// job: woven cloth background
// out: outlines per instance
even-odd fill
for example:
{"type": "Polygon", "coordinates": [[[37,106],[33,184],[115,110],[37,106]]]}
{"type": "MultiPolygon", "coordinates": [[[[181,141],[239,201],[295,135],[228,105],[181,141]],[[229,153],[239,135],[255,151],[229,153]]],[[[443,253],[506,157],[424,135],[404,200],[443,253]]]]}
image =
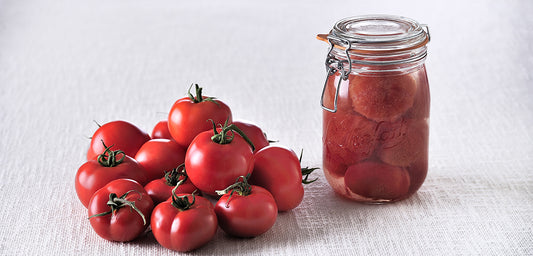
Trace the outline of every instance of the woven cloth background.
{"type": "Polygon", "coordinates": [[[85,208],[79,203],[74,190],[74,175],[84,160],[90,137],[96,128],[94,120],[101,123],[119,119],[129,120],[149,132],[157,121],[164,119],[174,101],[183,96],[191,83],[200,83],[206,95],[218,96],[231,107],[236,118],[250,120],[260,125],[274,139],[296,150],[305,149],[303,165],[321,166],[321,112],[319,100],[325,74],[324,61],[328,46],[314,38],[317,33],[327,33],[336,20],[349,16],[373,13],[400,14],[430,25],[431,39],[427,64],[432,96],[429,174],[421,190],[410,199],[388,205],[361,205],[336,197],[319,171],[319,181],[307,186],[304,201],[297,209],[280,214],[274,227],[264,235],[251,239],[232,239],[219,230],[214,240],[191,255],[533,255],[533,97],[532,1],[375,1],[174,1],[170,0],[154,1],[66,1],[0,0],[0,255],[172,255],[176,253],[159,246],[151,234],[129,243],[108,242],[97,236],[90,227],[85,208]]]}

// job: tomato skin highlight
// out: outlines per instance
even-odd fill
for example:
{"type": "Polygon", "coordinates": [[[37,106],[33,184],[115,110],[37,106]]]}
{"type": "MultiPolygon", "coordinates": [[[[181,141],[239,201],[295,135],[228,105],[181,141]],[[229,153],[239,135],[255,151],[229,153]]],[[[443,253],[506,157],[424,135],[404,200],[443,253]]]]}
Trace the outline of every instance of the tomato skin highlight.
{"type": "Polygon", "coordinates": [[[150,216],[154,206],[150,197],[139,183],[130,179],[118,179],[109,183],[94,193],[89,202],[88,213],[90,223],[96,233],[101,237],[107,240],[114,241],[130,241],[141,235],[149,225],[150,216]],[[146,225],[139,213],[127,206],[120,208],[114,212],[103,216],[91,217],[93,215],[110,211],[112,209],[106,204],[109,200],[109,194],[114,193],[120,196],[129,192],[129,194],[124,199],[135,203],[135,207],[139,209],[144,214],[146,221],[146,225]]]}
{"type": "MultiPolygon", "coordinates": [[[[172,200],[168,200],[157,205],[152,213],[151,222],[152,231],[155,238],[163,247],[180,252],[190,251],[198,248],[209,242],[215,236],[218,226],[218,221],[212,203],[208,200],[199,196],[195,196],[195,202],[189,209],[181,211],[172,205],[172,200]]],[[[185,194],[179,194],[176,196],[182,196],[186,195],[191,202],[193,196],[185,194]]]]}
{"type": "Polygon", "coordinates": [[[218,219],[219,225],[227,234],[238,237],[256,237],[268,231],[274,224],[277,218],[278,210],[276,203],[270,192],[261,187],[252,185],[251,194],[244,196],[234,192],[230,199],[230,191],[219,199],[215,206],[215,211],[218,219]]]}
{"type": "Polygon", "coordinates": [[[216,195],[216,190],[222,190],[234,183],[239,176],[245,176],[252,172],[253,168],[253,153],[251,147],[242,137],[235,135],[233,141],[228,144],[219,144],[210,140],[214,133],[213,131],[206,131],[201,133],[193,140],[188,149],[185,158],[185,168],[190,179],[195,186],[203,192],[209,195],[216,195]]]}
{"type": "Polygon", "coordinates": [[[212,129],[212,123],[208,120],[213,120],[216,124],[223,123],[227,120],[231,123],[232,119],[232,114],[230,108],[223,102],[214,98],[213,101],[204,101],[196,103],[192,101],[189,97],[185,97],[176,101],[173,105],[169,113],[168,120],[168,126],[170,134],[175,141],[184,147],[188,147],[197,134],[212,129]]]}
{"type": "Polygon", "coordinates": [[[152,131],[151,138],[154,139],[169,139],[173,140],[173,139],[169,131],[168,124],[168,120],[161,120],[163,121],[159,121],[154,127],[152,131]]]}
{"type": "Polygon", "coordinates": [[[103,187],[110,182],[117,179],[124,178],[132,179],[144,185],[147,181],[145,171],[141,165],[134,159],[126,155],[121,163],[112,167],[107,167],[103,166],[96,160],[90,160],[85,163],[79,168],[75,177],[75,187],[78,197],[83,205],[87,208],[91,197],[97,190],[103,187]]]}
{"type": "Polygon", "coordinates": [[[254,156],[254,169],[249,181],[250,183],[266,189],[271,193],[275,200],[279,211],[287,211],[295,208],[302,202],[304,194],[304,189],[302,183],[302,178],[301,165],[297,156],[291,149],[284,147],[270,145],[256,152],[254,156]]]}
{"type": "Polygon", "coordinates": [[[239,120],[237,121],[233,121],[233,125],[234,123],[239,129],[243,131],[246,136],[251,140],[255,148],[254,152],[256,152],[261,149],[269,145],[269,142],[267,138],[265,133],[262,131],[260,127],[256,125],[249,121],[239,120]]]}
{"type": "Polygon", "coordinates": [[[171,170],[177,167],[184,162],[185,154],[186,149],[181,146],[173,140],[163,139],[153,139],[146,142],[139,150],[135,156],[135,159],[142,165],[145,170],[148,181],[158,179],[164,176],[166,172],[171,170]]]}
{"type": "Polygon", "coordinates": [[[108,146],[112,146],[110,150],[121,150],[128,156],[134,157],[139,149],[146,141],[150,140],[150,135],[133,124],[121,120],[117,120],[105,124],[101,126],[96,130],[91,139],[90,146],[87,153],[87,160],[91,160],[94,159],[105,150],[102,141],[108,146]]]}

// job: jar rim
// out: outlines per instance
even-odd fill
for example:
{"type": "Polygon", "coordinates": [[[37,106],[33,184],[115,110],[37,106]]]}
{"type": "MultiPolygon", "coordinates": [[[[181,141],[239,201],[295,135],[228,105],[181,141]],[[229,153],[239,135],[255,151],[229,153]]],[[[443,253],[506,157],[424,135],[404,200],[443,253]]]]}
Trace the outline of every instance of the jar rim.
{"type": "Polygon", "coordinates": [[[348,48],[351,51],[364,52],[368,53],[377,52],[401,51],[419,48],[424,46],[430,41],[429,31],[427,25],[420,24],[416,21],[407,17],[391,15],[361,15],[342,19],[336,22],[329,34],[321,34],[316,37],[321,40],[327,41],[336,47],[344,49],[348,48]]]}

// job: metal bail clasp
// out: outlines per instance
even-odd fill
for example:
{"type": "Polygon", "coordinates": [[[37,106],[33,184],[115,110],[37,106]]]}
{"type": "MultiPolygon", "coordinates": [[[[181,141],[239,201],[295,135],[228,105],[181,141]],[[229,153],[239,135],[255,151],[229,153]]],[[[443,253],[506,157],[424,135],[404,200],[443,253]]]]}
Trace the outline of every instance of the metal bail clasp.
{"type": "Polygon", "coordinates": [[[334,113],[337,111],[337,105],[339,90],[340,85],[343,80],[347,80],[349,75],[351,72],[352,64],[351,59],[349,53],[351,46],[351,42],[347,40],[342,39],[328,35],[328,41],[330,45],[326,59],[325,63],[326,67],[327,73],[321,97],[321,107],[325,110],[334,113]],[[334,104],[333,109],[329,108],[324,105],[324,96],[326,89],[329,76],[334,75],[339,70],[341,74],[341,79],[339,79],[338,83],[335,90],[334,104]],[[334,47],[334,45],[331,39],[332,38],[346,44],[345,53],[348,60],[339,60],[331,53],[334,47]],[[346,63],[348,67],[347,71],[344,66],[346,63]]]}

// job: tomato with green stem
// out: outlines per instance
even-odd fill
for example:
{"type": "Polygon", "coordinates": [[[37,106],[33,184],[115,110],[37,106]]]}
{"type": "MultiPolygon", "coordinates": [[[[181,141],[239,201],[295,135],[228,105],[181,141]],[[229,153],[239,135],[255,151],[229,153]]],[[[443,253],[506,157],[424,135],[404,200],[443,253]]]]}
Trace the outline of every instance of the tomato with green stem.
{"type": "Polygon", "coordinates": [[[207,97],[202,95],[202,88],[195,83],[196,95],[191,94],[189,87],[188,96],[177,100],[172,106],[168,116],[168,124],[169,132],[176,142],[186,148],[199,133],[210,129],[210,119],[217,123],[222,123],[228,119],[230,123],[232,119],[232,114],[230,108],[223,102],[213,97],[207,97]]]}
{"type": "Polygon", "coordinates": [[[102,140],[102,143],[105,149],[96,159],[90,160],[83,164],[78,170],[75,177],[75,189],[79,199],[85,207],[87,207],[91,197],[96,191],[115,179],[124,178],[132,179],[143,185],[145,184],[147,180],[145,170],[137,161],[120,150],[111,150],[111,146],[106,146],[102,140]]]}
{"type": "Polygon", "coordinates": [[[112,145],[112,149],[118,149],[123,151],[127,155],[133,158],[139,149],[146,141],[150,140],[150,135],[133,124],[122,120],[116,120],[118,121],[113,121],[100,126],[95,132],[91,138],[90,146],[87,153],[87,160],[91,160],[94,159],[105,150],[105,148],[100,141],[105,141],[108,145],[112,145]]]}
{"type": "Polygon", "coordinates": [[[240,176],[245,176],[252,172],[253,166],[253,152],[254,148],[253,144],[243,132],[233,124],[226,122],[218,129],[213,121],[213,130],[202,132],[193,140],[187,151],[185,158],[185,166],[187,173],[193,184],[203,192],[210,195],[216,195],[216,190],[221,190],[234,183],[235,179],[240,176]],[[239,137],[235,133],[241,134],[239,137]]]}
{"type": "Polygon", "coordinates": [[[239,120],[231,122],[235,125],[248,136],[248,137],[253,144],[255,148],[254,152],[256,152],[261,149],[269,145],[270,141],[267,139],[267,135],[263,132],[261,128],[255,124],[249,121],[239,120]]]}
{"type": "Polygon", "coordinates": [[[165,174],[165,177],[151,181],[144,187],[148,194],[149,194],[156,205],[160,203],[169,199],[172,195],[172,191],[181,180],[182,182],[178,188],[175,192],[180,193],[190,194],[197,190],[188,177],[184,168],[184,163],[176,168],[173,169],[165,174]]]}
{"type": "Polygon", "coordinates": [[[174,190],[170,199],[157,205],[154,210],[151,219],[151,226],[153,234],[158,243],[164,247],[173,250],[181,252],[191,251],[200,247],[209,242],[215,236],[218,226],[218,221],[212,204],[208,199],[195,195],[195,193],[189,194],[175,194],[174,190]]]}
{"type": "Polygon", "coordinates": [[[291,149],[281,146],[277,146],[270,145],[256,152],[254,156],[254,169],[250,179],[250,183],[267,189],[273,196],[276,202],[279,211],[287,211],[295,208],[302,202],[304,194],[303,184],[308,184],[316,180],[309,181],[308,177],[312,172],[319,168],[301,168],[301,159],[291,149]]]}
{"type": "Polygon", "coordinates": [[[222,195],[215,205],[215,212],[218,219],[219,225],[227,234],[238,237],[256,237],[268,231],[275,223],[277,218],[278,210],[276,203],[271,193],[259,186],[251,185],[247,182],[247,177],[242,176],[237,179],[235,183],[222,190],[216,192],[220,195],[222,195]]]}
{"type": "Polygon", "coordinates": [[[112,181],[94,193],[90,200],[88,209],[89,221],[95,232],[101,237],[107,240],[114,241],[130,241],[138,237],[145,231],[149,224],[150,217],[153,209],[153,202],[140,183],[130,179],[117,179],[112,181]]]}

